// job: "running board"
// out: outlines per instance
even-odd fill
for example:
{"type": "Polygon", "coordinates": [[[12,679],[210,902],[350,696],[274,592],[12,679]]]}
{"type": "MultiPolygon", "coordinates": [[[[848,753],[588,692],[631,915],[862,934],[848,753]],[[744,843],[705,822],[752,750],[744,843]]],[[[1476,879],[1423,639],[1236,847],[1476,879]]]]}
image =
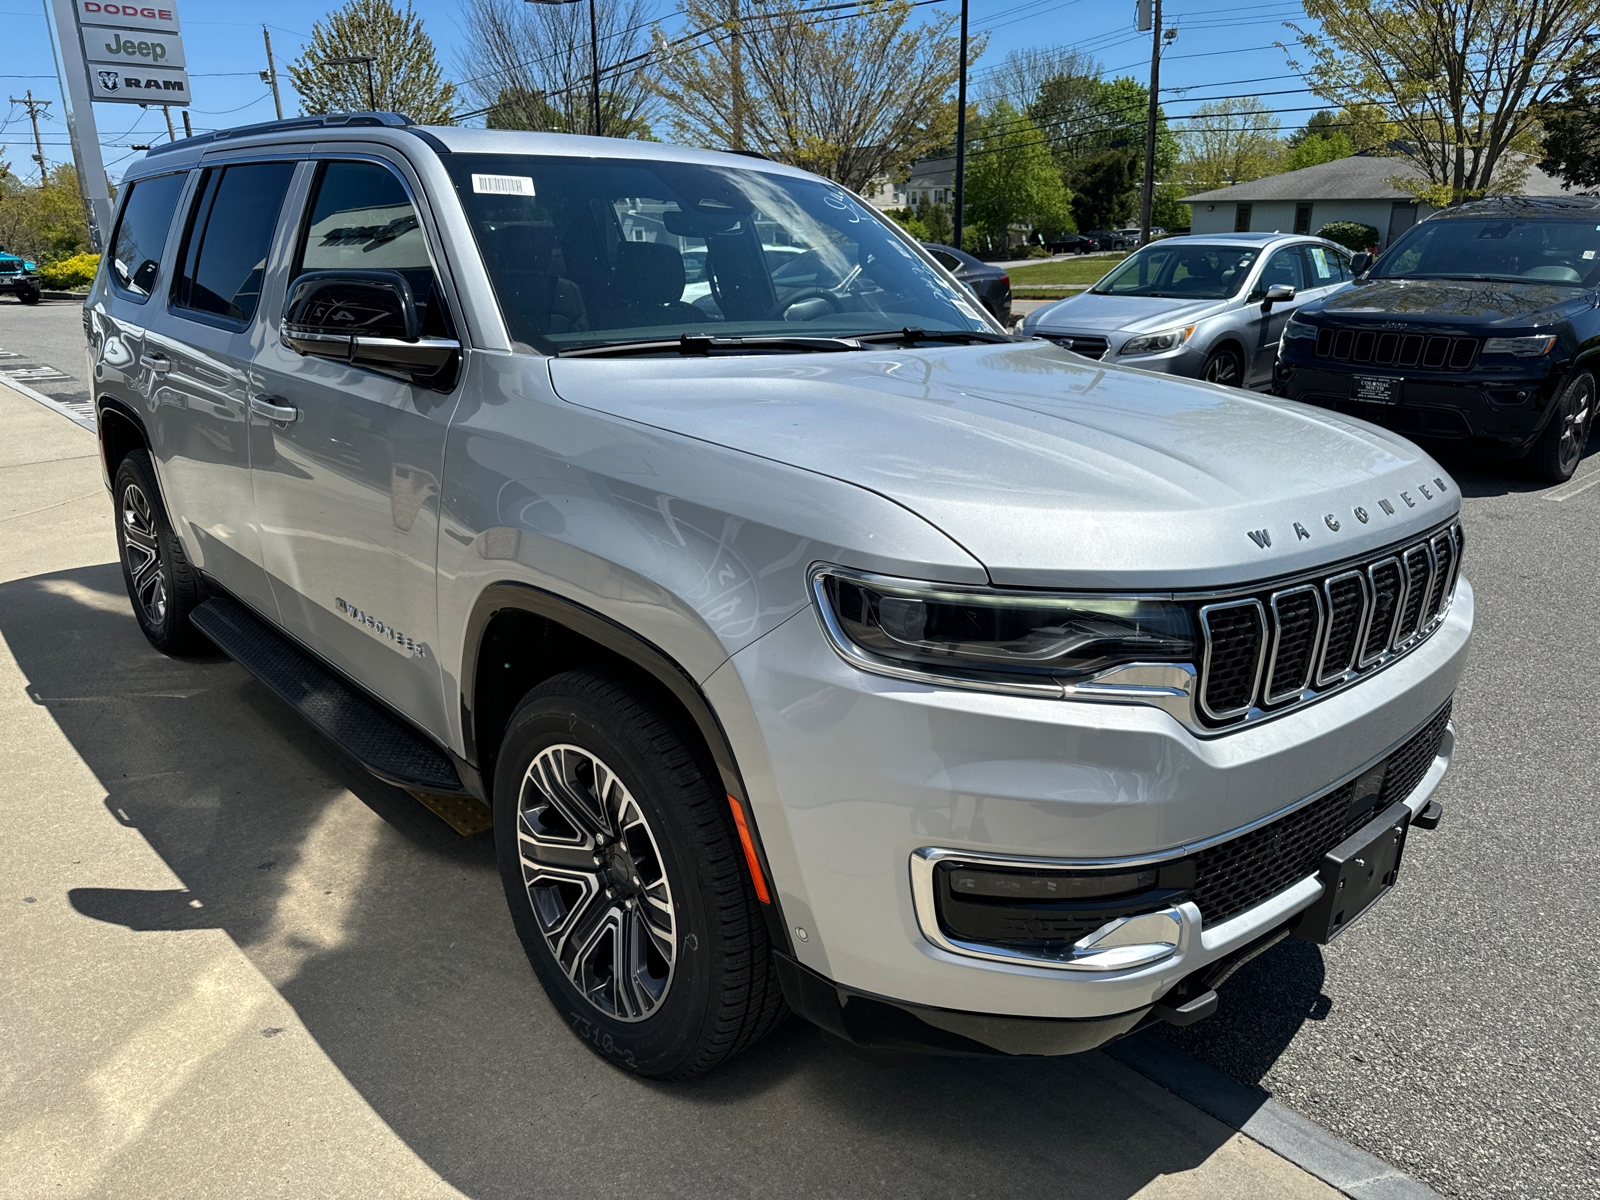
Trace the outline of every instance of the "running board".
{"type": "Polygon", "coordinates": [[[427,738],[371,700],[230,597],[216,597],[201,604],[190,614],[190,621],[218,647],[294,708],[303,718],[379,779],[408,790],[456,796],[467,793],[450,758],[427,738]]]}

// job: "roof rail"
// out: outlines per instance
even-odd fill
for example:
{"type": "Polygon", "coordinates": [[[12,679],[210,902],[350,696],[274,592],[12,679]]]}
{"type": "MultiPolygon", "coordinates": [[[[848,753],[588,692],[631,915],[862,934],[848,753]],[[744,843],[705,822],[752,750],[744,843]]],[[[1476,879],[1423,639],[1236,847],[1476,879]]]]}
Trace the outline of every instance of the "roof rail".
{"type": "Polygon", "coordinates": [[[393,112],[359,112],[310,115],[260,123],[212,132],[152,147],[146,154],[146,158],[174,151],[182,147],[284,131],[319,128],[384,126],[389,127],[406,127],[415,124],[407,115],[393,112]]]}

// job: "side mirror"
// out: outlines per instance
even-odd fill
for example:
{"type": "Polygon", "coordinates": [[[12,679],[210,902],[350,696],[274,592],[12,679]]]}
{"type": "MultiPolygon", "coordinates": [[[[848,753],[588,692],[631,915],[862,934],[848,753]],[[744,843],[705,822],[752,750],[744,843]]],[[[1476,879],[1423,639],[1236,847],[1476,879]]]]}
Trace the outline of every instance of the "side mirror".
{"type": "Polygon", "coordinates": [[[1349,266],[1353,278],[1364,274],[1373,261],[1373,257],[1369,252],[1364,251],[1353,254],[1349,266]]]}
{"type": "Polygon", "coordinates": [[[1266,289],[1262,302],[1263,311],[1269,311],[1274,304],[1292,301],[1296,295],[1296,289],[1292,286],[1284,284],[1275,284],[1266,289]]]}
{"type": "Polygon", "coordinates": [[[388,269],[307,271],[292,281],[285,307],[281,338],[283,344],[302,355],[321,357],[406,374],[420,383],[429,381],[454,363],[461,346],[453,339],[422,337],[420,320],[409,284],[400,273],[388,269]]]}

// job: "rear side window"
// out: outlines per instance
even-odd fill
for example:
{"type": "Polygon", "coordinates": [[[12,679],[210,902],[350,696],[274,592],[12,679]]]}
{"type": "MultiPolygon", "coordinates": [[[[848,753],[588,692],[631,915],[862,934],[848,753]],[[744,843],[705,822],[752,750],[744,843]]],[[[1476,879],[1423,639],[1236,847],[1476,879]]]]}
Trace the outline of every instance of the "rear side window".
{"type": "Polygon", "coordinates": [[[186,173],[180,172],[137,181],[131,184],[112,242],[113,250],[109,267],[112,277],[120,288],[141,299],[148,297],[151,293],[186,173]]]}
{"type": "Polygon", "coordinates": [[[294,169],[294,163],[252,163],[205,170],[187,224],[173,296],[174,305],[244,323],[252,318],[258,306],[267,257],[280,210],[294,169]]]}

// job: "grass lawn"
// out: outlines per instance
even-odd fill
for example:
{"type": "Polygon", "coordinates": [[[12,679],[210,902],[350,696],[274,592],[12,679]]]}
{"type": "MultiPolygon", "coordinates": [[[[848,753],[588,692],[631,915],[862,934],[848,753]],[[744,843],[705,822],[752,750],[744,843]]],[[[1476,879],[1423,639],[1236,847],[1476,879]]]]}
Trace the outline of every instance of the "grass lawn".
{"type": "Polygon", "coordinates": [[[1075,257],[1008,268],[1014,290],[1035,284],[1092,284],[1124,258],[1125,254],[1075,257]]]}

